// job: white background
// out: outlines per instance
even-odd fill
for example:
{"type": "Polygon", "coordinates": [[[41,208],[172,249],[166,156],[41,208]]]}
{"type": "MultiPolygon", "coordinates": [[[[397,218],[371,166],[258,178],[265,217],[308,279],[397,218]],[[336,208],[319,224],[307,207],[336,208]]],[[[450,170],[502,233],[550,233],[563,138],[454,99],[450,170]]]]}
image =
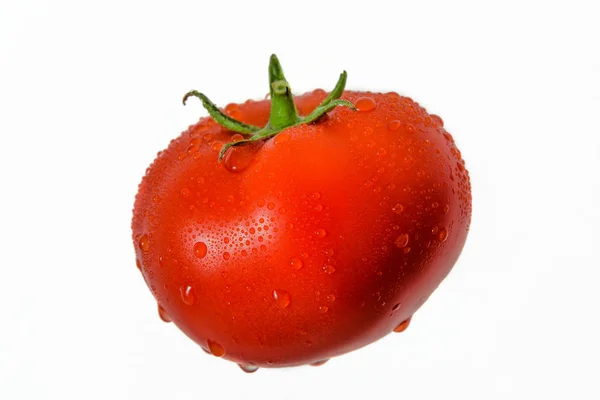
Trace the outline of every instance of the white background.
{"type": "Polygon", "coordinates": [[[600,274],[600,58],[597,1],[434,2],[371,1],[129,1],[1,0],[0,13],[0,399],[390,399],[598,399],[600,274]],[[266,95],[268,56],[277,52],[295,92],[331,87],[343,68],[349,72],[348,89],[393,90],[412,97],[433,113],[441,115],[466,159],[473,185],[473,223],[466,247],[453,272],[416,315],[409,329],[317,368],[304,367],[244,374],[234,364],[206,355],[172,325],[159,322],[154,301],[135,267],[129,220],[138,182],[157,152],[204,113],[197,101],[183,108],[180,97],[191,88],[201,89],[220,105],[266,95]]]}

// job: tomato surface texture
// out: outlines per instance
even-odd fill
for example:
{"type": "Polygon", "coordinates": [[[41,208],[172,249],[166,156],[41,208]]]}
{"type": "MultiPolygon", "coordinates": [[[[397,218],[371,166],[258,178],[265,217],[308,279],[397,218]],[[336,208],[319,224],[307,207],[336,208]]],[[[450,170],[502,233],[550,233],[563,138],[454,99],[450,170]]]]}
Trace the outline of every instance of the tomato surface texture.
{"type": "MultiPolygon", "coordinates": [[[[266,139],[229,148],[221,161],[218,156],[224,144],[241,139],[241,135],[222,127],[210,117],[202,118],[161,151],[144,176],[135,201],[132,228],[138,267],[157,301],[162,319],[172,322],[210,354],[234,361],[251,373],[258,367],[278,367],[317,363],[367,345],[395,330],[400,332],[453,267],[465,243],[471,218],[471,193],[469,175],[452,136],[444,128],[441,117],[430,115],[412,99],[397,94],[344,91],[341,98],[352,102],[357,108],[335,107],[315,122],[289,127],[266,139]]],[[[239,121],[263,128],[269,120],[270,99],[228,105],[223,112],[239,121]]],[[[323,89],[293,97],[299,115],[308,115],[328,95],[323,89]]]]}

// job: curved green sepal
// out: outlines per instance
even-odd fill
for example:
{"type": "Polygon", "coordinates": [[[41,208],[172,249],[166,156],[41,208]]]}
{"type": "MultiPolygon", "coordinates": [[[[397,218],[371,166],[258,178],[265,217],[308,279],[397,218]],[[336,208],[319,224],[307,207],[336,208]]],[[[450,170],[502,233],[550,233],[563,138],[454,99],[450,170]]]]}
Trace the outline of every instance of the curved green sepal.
{"type": "Polygon", "coordinates": [[[192,90],[183,97],[183,104],[185,105],[188,98],[192,96],[197,97],[201,100],[204,107],[212,118],[218,123],[228,129],[237,132],[248,135],[248,134],[252,134],[260,130],[260,128],[255,126],[249,125],[236,120],[230,117],[219,110],[218,107],[203,94],[197,91],[192,90]]]}
{"type": "Polygon", "coordinates": [[[347,100],[340,99],[336,99],[327,103],[323,103],[316,108],[307,116],[301,119],[303,123],[311,123],[317,120],[328,112],[334,108],[338,106],[344,106],[348,107],[354,111],[356,111],[356,108],[353,103],[347,100]]]}

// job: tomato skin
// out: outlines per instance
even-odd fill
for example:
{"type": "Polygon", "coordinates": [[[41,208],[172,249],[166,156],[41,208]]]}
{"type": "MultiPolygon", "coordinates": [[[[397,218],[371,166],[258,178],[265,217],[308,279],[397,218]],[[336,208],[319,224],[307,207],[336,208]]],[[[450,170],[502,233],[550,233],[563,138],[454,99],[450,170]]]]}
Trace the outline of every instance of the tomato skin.
{"type": "MultiPolygon", "coordinates": [[[[355,102],[359,111],[338,107],[317,123],[290,128],[257,146],[239,146],[219,164],[217,157],[222,144],[230,142],[233,134],[206,117],[190,128],[160,153],[143,178],[135,203],[132,227],[136,254],[145,279],[163,311],[187,335],[210,353],[239,363],[265,367],[281,367],[313,363],[357,349],[384,336],[413,315],[451,270],[465,243],[471,217],[471,192],[468,172],[451,136],[445,131],[439,117],[429,115],[413,101],[395,93],[344,92],[343,98],[355,102]]],[[[263,127],[269,116],[269,100],[226,106],[226,113],[246,123],[263,127]]],[[[305,116],[325,98],[326,92],[318,90],[295,98],[299,113],[305,116]]]]}

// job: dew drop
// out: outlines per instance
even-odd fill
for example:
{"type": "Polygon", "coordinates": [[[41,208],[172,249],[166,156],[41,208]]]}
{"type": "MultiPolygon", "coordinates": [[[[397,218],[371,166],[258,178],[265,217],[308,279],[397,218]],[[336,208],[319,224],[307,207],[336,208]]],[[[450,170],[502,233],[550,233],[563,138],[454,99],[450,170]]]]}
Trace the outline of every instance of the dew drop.
{"type": "Polygon", "coordinates": [[[289,293],[287,291],[281,290],[277,290],[277,289],[273,291],[272,296],[274,301],[277,306],[283,309],[289,306],[291,301],[291,297],[289,293]]]}
{"type": "Polygon", "coordinates": [[[267,207],[269,210],[273,210],[275,208],[275,204],[271,202],[270,201],[267,205],[267,207]]]}
{"type": "Polygon", "coordinates": [[[314,366],[315,367],[323,365],[329,361],[329,359],[323,359],[325,360],[321,360],[316,362],[310,363],[310,366],[314,366]]]}
{"type": "Polygon", "coordinates": [[[400,128],[401,124],[401,121],[397,120],[393,120],[389,122],[388,121],[387,128],[390,131],[396,131],[400,128]]]}
{"type": "Polygon", "coordinates": [[[439,228],[436,226],[434,226],[431,231],[433,233],[431,234],[436,234],[438,232],[439,228]]]}
{"type": "Polygon", "coordinates": [[[415,131],[415,127],[411,124],[406,124],[406,126],[405,127],[407,132],[412,133],[415,131]]]}
{"type": "Polygon", "coordinates": [[[447,214],[449,210],[449,205],[446,204],[444,207],[443,212],[444,210],[444,214],[447,214]]]}
{"type": "Polygon", "coordinates": [[[327,233],[324,228],[319,228],[314,231],[315,235],[320,238],[324,238],[327,234],[327,233]]]}
{"type": "Polygon", "coordinates": [[[260,144],[250,143],[241,146],[237,146],[231,147],[227,150],[223,159],[225,168],[231,172],[240,172],[246,169],[251,163],[257,151],[260,147],[260,144]]]}
{"type": "Polygon", "coordinates": [[[361,112],[368,112],[374,110],[376,106],[376,104],[375,100],[370,97],[360,97],[360,98],[356,100],[355,105],[358,111],[361,112]]]}
{"type": "Polygon", "coordinates": [[[242,370],[243,371],[247,373],[252,373],[256,372],[259,368],[258,366],[247,364],[238,364],[238,365],[242,370]]]}
{"type": "Polygon", "coordinates": [[[394,327],[394,332],[398,332],[397,333],[405,331],[409,325],[411,320],[410,316],[409,318],[402,322],[395,328],[394,327]]]}
{"type": "Polygon", "coordinates": [[[206,342],[209,348],[211,354],[217,357],[221,357],[226,354],[225,353],[225,349],[218,343],[209,339],[208,338],[206,342]]]}
{"type": "Polygon", "coordinates": [[[230,259],[230,253],[226,252],[225,251],[222,255],[223,259],[226,260],[226,261],[230,259]]]}
{"type": "Polygon", "coordinates": [[[409,241],[409,235],[407,234],[403,234],[399,236],[398,236],[395,241],[395,244],[397,248],[402,248],[406,247],[409,241]]]}
{"type": "Polygon", "coordinates": [[[299,270],[303,267],[303,263],[300,259],[296,258],[292,258],[290,262],[291,265],[293,269],[298,270],[299,270]]]}
{"type": "Polygon", "coordinates": [[[223,143],[221,142],[216,142],[211,145],[211,149],[213,152],[217,152],[221,150],[223,146],[223,143]]]}
{"type": "Polygon", "coordinates": [[[136,258],[136,267],[139,268],[137,269],[141,271],[142,267],[141,262],[140,263],[139,259],[136,258]]]}
{"type": "Polygon", "coordinates": [[[404,208],[402,204],[398,203],[392,209],[393,212],[397,214],[401,214],[403,212],[404,208]]]}
{"type": "Polygon", "coordinates": [[[167,323],[172,322],[172,320],[171,318],[163,308],[159,305],[158,306],[158,313],[161,320],[167,323]]]}
{"type": "Polygon", "coordinates": [[[324,272],[326,272],[328,274],[333,274],[335,272],[335,268],[332,266],[327,264],[322,267],[324,272]]]}
{"type": "Polygon", "coordinates": [[[319,310],[319,313],[324,314],[328,312],[329,308],[326,306],[320,306],[318,310],[319,310]]]}
{"type": "Polygon", "coordinates": [[[203,242],[196,242],[193,248],[194,254],[194,255],[199,258],[204,258],[207,254],[207,245],[203,242]]]}
{"type": "Polygon", "coordinates": [[[244,139],[244,138],[241,134],[237,133],[231,136],[231,142],[237,142],[244,139]]]}
{"type": "Polygon", "coordinates": [[[433,122],[439,127],[443,127],[444,125],[442,118],[437,115],[433,114],[430,115],[430,116],[433,122]]]}
{"type": "Polygon", "coordinates": [[[319,200],[321,198],[321,194],[318,192],[314,192],[311,196],[312,199],[315,200],[319,200]]]}
{"type": "Polygon", "coordinates": [[[314,210],[318,212],[322,211],[323,207],[321,204],[317,204],[316,206],[315,204],[314,210]]]}
{"type": "Polygon", "coordinates": [[[394,305],[392,309],[392,311],[394,311],[398,310],[401,304],[402,303],[398,303],[394,305]]]}
{"type": "Polygon", "coordinates": [[[194,291],[192,287],[188,285],[189,286],[184,286],[180,287],[180,293],[182,301],[187,305],[193,305],[195,301],[195,296],[194,291]]]}
{"type": "Polygon", "coordinates": [[[439,232],[438,236],[438,240],[441,242],[445,242],[446,241],[448,237],[448,233],[446,228],[442,228],[439,232]]]}
{"type": "Polygon", "coordinates": [[[331,294],[326,297],[327,301],[332,302],[334,302],[336,299],[335,295],[331,294]]]}
{"type": "Polygon", "coordinates": [[[278,145],[287,142],[291,137],[291,135],[289,133],[285,132],[283,133],[277,134],[274,139],[273,142],[274,145],[278,145]]]}
{"type": "Polygon", "coordinates": [[[141,236],[138,243],[141,250],[146,251],[148,251],[150,246],[149,243],[149,239],[147,235],[145,234],[141,236]]]}

